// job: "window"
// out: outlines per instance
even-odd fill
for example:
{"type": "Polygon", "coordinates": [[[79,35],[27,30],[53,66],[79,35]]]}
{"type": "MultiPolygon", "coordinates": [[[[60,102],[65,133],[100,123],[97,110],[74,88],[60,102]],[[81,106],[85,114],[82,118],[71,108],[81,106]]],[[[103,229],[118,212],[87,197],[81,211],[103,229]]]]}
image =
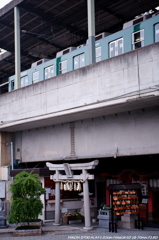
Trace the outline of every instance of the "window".
{"type": "Polygon", "coordinates": [[[59,74],[62,74],[67,72],[67,60],[60,62],[59,65],[59,74]]]}
{"type": "Polygon", "coordinates": [[[23,76],[25,77],[21,77],[21,87],[24,87],[28,85],[28,76],[23,76]]]}
{"type": "Polygon", "coordinates": [[[45,69],[45,79],[47,79],[53,77],[54,77],[54,66],[52,65],[46,68],[45,69]]]}
{"type": "Polygon", "coordinates": [[[74,70],[82,67],[85,66],[85,58],[84,54],[84,53],[77,56],[74,57],[74,70]]]}
{"type": "Polygon", "coordinates": [[[159,23],[155,25],[155,42],[159,42],[159,23]]]}
{"type": "Polygon", "coordinates": [[[96,48],[96,62],[102,61],[101,60],[101,47],[102,46],[96,48]]]}
{"type": "Polygon", "coordinates": [[[118,39],[109,43],[109,54],[110,58],[121,54],[123,53],[123,38],[119,38],[121,39],[118,39]]]}
{"type": "Polygon", "coordinates": [[[15,80],[11,81],[11,91],[15,90],[14,89],[14,81],[15,80]]]}
{"type": "Polygon", "coordinates": [[[144,30],[141,30],[132,34],[132,50],[134,50],[140,48],[144,46],[144,30]]]}
{"type": "Polygon", "coordinates": [[[35,72],[33,74],[33,83],[35,83],[39,81],[39,71],[35,72]]]}

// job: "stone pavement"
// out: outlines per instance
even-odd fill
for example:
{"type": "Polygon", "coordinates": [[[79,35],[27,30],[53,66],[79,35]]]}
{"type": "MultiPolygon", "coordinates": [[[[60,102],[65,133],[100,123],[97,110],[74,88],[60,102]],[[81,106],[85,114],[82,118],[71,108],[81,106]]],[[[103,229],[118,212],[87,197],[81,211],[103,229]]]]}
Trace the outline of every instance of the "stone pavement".
{"type": "Polygon", "coordinates": [[[157,239],[159,240],[159,228],[153,228],[145,227],[143,230],[139,229],[128,229],[118,228],[117,233],[113,233],[108,231],[110,230],[104,228],[100,228],[98,227],[98,223],[92,223],[93,229],[89,230],[90,231],[83,230],[84,224],[60,225],[62,226],[53,226],[53,222],[48,222],[43,224],[42,230],[43,232],[41,236],[19,237],[13,237],[13,235],[12,234],[15,228],[15,225],[9,226],[10,227],[4,229],[0,229],[0,240],[2,239],[7,240],[68,240],[79,239],[83,240],[88,239],[92,240],[93,239],[110,239],[114,240],[123,239],[157,239]]]}

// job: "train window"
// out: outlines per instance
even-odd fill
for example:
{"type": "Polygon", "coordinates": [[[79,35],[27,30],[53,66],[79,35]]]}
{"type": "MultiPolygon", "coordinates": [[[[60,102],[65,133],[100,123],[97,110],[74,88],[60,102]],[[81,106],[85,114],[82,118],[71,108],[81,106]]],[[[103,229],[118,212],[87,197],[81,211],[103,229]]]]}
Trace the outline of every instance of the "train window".
{"type": "Polygon", "coordinates": [[[39,81],[39,71],[37,71],[33,73],[33,83],[35,83],[39,81]]]}
{"type": "Polygon", "coordinates": [[[24,87],[28,85],[28,76],[23,76],[25,77],[21,77],[21,87],[24,87]]]}
{"type": "Polygon", "coordinates": [[[46,68],[45,69],[45,79],[47,79],[53,77],[54,77],[54,65],[52,65],[46,68]]]}
{"type": "Polygon", "coordinates": [[[80,67],[84,67],[85,65],[85,58],[84,54],[81,54],[80,57],[80,67]]]}
{"type": "Polygon", "coordinates": [[[14,89],[14,81],[15,80],[11,81],[11,91],[15,90],[14,89]]]}
{"type": "Polygon", "coordinates": [[[74,70],[82,67],[85,66],[85,55],[84,54],[80,54],[80,55],[74,57],[74,70]]]}
{"type": "Polygon", "coordinates": [[[155,42],[159,42],[159,23],[155,25],[155,42]]]}
{"type": "Polygon", "coordinates": [[[122,54],[123,52],[123,39],[120,39],[117,41],[118,45],[118,55],[122,54]]]}
{"type": "Polygon", "coordinates": [[[67,72],[67,60],[60,62],[59,65],[59,74],[62,74],[67,72]]]}
{"type": "Polygon", "coordinates": [[[102,61],[101,60],[101,47],[102,46],[96,48],[96,62],[102,61]]]}
{"type": "Polygon", "coordinates": [[[123,53],[123,38],[119,38],[121,39],[118,39],[109,43],[109,56],[110,58],[121,54],[123,53]]]}
{"type": "Polygon", "coordinates": [[[144,46],[144,30],[141,30],[132,34],[132,49],[134,50],[140,48],[144,46]]]}

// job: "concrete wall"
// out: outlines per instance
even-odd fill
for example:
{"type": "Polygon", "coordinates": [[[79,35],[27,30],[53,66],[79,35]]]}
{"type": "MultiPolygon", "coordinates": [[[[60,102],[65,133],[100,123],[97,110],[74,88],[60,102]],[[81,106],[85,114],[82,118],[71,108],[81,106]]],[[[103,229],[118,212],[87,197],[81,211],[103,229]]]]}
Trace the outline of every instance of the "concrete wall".
{"type": "Polygon", "coordinates": [[[22,139],[18,132],[15,134],[17,142],[15,142],[17,148],[15,150],[15,157],[17,160],[17,149],[20,148],[21,150],[22,161],[24,162],[35,161],[42,161],[64,159],[69,156],[70,156],[71,146],[70,148],[71,143],[70,138],[70,129],[69,124],[66,124],[62,125],[58,125],[42,128],[34,129],[30,129],[32,130],[22,132],[22,139]],[[18,136],[23,140],[20,143],[18,136]]]}
{"type": "MultiPolygon", "coordinates": [[[[159,129],[158,125],[159,119],[159,107],[153,107],[155,108],[150,108],[106,116],[74,122],[74,141],[75,157],[80,159],[94,157],[92,158],[109,157],[114,157],[115,153],[118,156],[141,155],[146,154],[159,154],[159,129]]],[[[58,125],[24,131],[20,134],[15,132],[15,147],[20,148],[21,146],[22,158],[22,162],[37,161],[47,161],[65,159],[71,159],[71,130],[69,124],[58,125]]]]}
{"type": "Polygon", "coordinates": [[[11,141],[12,137],[11,133],[1,132],[0,133],[0,166],[7,166],[11,164],[11,141]]]}
{"type": "MultiPolygon", "coordinates": [[[[1,120],[0,129],[4,130],[6,126],[10,125],[10,126],[18,124],[22,121],[28,123],[32,122],[35,117],[43,119],[47,119],[47,115],[55,113],[65,114],[70,108],[74,113],[76,109],[89,104],[94,104],[100,101],[109,100],[110,102],[109,106],[111,106],[111,99],[114,98],[119,97],[116,103],[124,101],[126,96],[129,100],[133,95],[142,97],[142,93],[137,91],[145,89],[145,92],[157,91],[153,87],[159,83],[159,43],[157,43],[152,45],[109,59],[103,61],[50,79],[28,86],[0,96],[0,110],[1,120]]],[[[66,122],[67,118],[63,118],[63,122],[66,122]]]]}
{"type": "Polygon", "coordinates": [[[136,111],[121,113],[120,114],[85,120],[82,122],[78,122],[74,125],[76,126],[75,131],[75,150],[78,157],[86,158],[95,156],[96,158],[103,157],[114,157],[115,155],[120,156],[138,155],[159,153],[159,136],[158,138],[159,130],[158,124],[159,116],[159,108],[153,108],[155,109],[136,110],[136,111]]]}

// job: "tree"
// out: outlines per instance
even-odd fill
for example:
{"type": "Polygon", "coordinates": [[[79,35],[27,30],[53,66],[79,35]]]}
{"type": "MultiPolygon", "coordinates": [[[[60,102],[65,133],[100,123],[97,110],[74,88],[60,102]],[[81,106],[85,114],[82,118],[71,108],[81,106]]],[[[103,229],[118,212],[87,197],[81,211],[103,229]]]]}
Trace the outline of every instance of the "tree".
{"type": "Polygon", "coordinates": [[[40,201],[40,196],[45,193],[45,189],[41,187],[41,182],[38,180],[39,176],[38,174],[32,174],[33,170],[30,174],[24,171],[15,176],[15,178],[11,185],[9,190],[12,194],[11,199],[11,207],[9,215],[8,215],[7,219],[9,223],[28,222],[28,226],[30,221],[37,219],[39,214],[42,214],[43,204],[41,200],[40,201]]]}

